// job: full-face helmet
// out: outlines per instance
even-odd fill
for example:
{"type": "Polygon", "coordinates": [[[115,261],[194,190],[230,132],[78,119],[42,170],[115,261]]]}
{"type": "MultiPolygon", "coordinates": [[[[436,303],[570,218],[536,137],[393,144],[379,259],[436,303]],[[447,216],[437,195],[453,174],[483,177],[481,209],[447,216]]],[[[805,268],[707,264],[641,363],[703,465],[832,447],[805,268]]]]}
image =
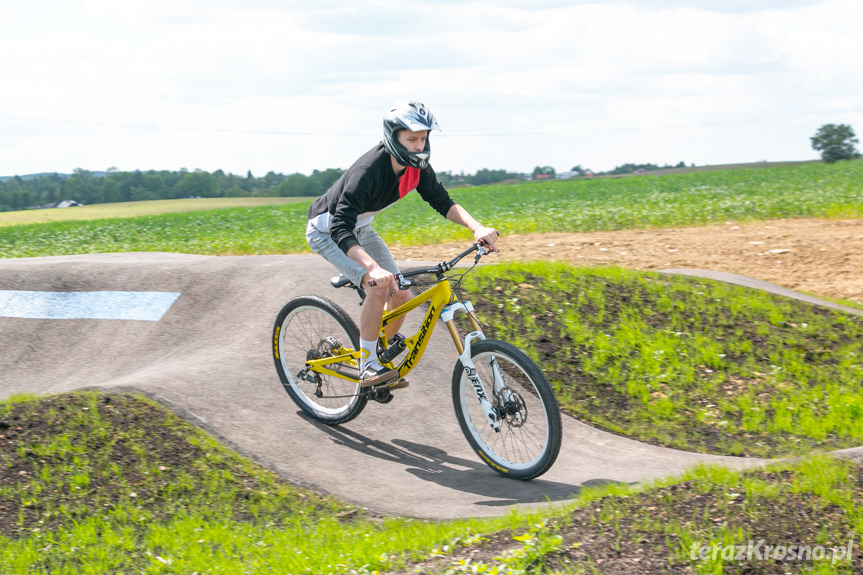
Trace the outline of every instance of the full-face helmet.
{"type": "Polygon", "coordinates": [[[385,113],[383,122],[384,128],[383,142],[388,152],[402,165],[423,169],[428,166],[430,155],[430,144],[427,138],[423,152],[414,153],[409,151],[397,141],[397,132],[405,129],[415,132],[425,130],[429,131],[440,128],[431,111],[421,102],[404,100],[393,104],[385,113]]]}

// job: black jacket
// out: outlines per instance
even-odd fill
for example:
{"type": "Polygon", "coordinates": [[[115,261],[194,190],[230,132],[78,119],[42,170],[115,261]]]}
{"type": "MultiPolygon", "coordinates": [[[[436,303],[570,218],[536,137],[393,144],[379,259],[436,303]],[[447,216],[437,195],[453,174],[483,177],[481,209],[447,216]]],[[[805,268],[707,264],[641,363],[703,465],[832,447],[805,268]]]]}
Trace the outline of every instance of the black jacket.
{"type": "Polygon", "coordinates": [[[396,202],[412,189],[418,171],[419,176],[415,187],[422,198],[444,217],[455,203],[438,179],[430,166],[423,170],[407,169],[399,176],[393,171],[391,159],[382,142],[362,156],[340,177],[326,193],[312,202],[307,215],[318,230],[329,232],[342,251],[346,253],[352,247],[359,244],[353,231],[357,227],[371,222],[373,216],[396,202]]]}

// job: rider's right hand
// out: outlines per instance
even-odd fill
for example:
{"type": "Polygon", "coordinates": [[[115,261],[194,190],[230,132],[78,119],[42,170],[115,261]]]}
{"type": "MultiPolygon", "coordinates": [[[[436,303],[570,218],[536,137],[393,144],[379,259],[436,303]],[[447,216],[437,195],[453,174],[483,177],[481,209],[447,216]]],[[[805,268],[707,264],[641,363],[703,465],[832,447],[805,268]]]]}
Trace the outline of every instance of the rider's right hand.
{"type": "Polygon", "coordinates": [[[397,288],[394,275],[390,272],[381,267],[377,266],[366,274],[366,286],[378,289],[384,289],[391,292],[397,288]]]}

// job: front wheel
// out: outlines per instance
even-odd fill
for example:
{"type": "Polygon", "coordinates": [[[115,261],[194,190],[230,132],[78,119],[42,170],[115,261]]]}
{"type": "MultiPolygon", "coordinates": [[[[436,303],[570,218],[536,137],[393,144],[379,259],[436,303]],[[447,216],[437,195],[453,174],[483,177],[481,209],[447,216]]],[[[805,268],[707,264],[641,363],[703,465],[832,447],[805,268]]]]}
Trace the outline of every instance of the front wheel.
{"type": "MultiPolygon", "coordinates": [[[[328,299],[317,296],[301,296],[291,300],[280,311],[275,322],[273,334],[273,350],[275,366],[284,387],[293,400],[307,413],[321,422],[332,425],[347,422],[358,416],[367,403],[367,396],[360,393],[359,383],[307,370],[305,364],[307,360],[324,358],[350,352],[359,347],[359,331],[353,320],[340,308],[328,299]]],[[[356,371],[355,361],[353,365],[331,365],[334,371],[356,371]]]]}
{"type": "Polygon", "coordinates": [[[522,480],[532,479],[545,473],[553,464],[560,450],[562,431],[560,412],[550,384],[538,366],[523,352],[511,344],[495,340],[483,340],[471,344],[471,356],[476,372],[464,366],[461,360],[457,362],[452,378],[452,390],[456,416],[463,432],[471,446],[490,467],[503,475],[522,480]],[[497,431],[492,427],[486,414],[482,408],[475,387],[478,381],[494,408],[494,418],[499,424],[497,431]]]}

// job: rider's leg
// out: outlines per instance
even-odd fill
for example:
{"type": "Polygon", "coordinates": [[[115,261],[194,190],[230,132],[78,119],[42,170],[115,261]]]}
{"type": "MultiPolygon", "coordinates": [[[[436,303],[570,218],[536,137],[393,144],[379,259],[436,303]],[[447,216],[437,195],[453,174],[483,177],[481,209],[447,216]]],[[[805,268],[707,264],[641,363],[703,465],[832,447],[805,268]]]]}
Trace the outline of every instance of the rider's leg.
{"type": "MultiPolygon", "coordinates": [[[[380,329],[382,315],[385,309],[389,311],[395,309],[410,300],[410,295],[409,291],[398,290],[392,295],[384,299],[380,290],[368,289],[366,299],[361,309],[360,322],[360,337],[364,340],[376,340],[380,329]]],[[[404,323],[404,315],[387,325],[385,330],[388,341],[396,334],[404,323]]]]}
{"type": "MultiPolygon", "coordinates": [[[[363,285],[366,270],[341,250],[328,232],[321,232],[309,221],[306,234],[307,241],[312,250],[322,256],[340,272],[351,280],[357,286],[363,285]]],[[[360,338],[373,343],[368,346],[369,354],[373,359],[383,310],[388,294],[379,290],[367,289],[365,304],[361,307],[360,330],[360,338]]]]}
{"type": "MultiPolygon", "coordinates": [[[[362,246],[373,258],[379,265],[395,274],[399,274],[399,268],[387,246],[376,232],[369,226],[364,226],[355,232],[362,246]]],[[[406,290],[396,290],[391,294],[389,294],[379,313],[376,306],[374,314],[368,312],[372,318],[367,320],[366,328],[369,334],[374,329],[374,338],[379,332],[383,308],[390,311],[395,309],[410,300],[411,294],[406,290]]],[[[403,316],[388,324],[385,329],[386,340],[390,340],[400,329],[405,320],[403,316]]],[[[392,385],[391,389],[407,387],[408,383],[406,379],[402,378],[392,385]]],[[[361,333],[363,333],[363,316],[364,310],[361,314],[361,333]]],[[[367,293],[377,290],[367,290],[367,293]]],[[[365,338],[361,334],[361,339],[365,338]]]]}
{"type": "MultiPolygon", "coordinates": [[[[357,229],[355,233],[363,248],[380,266],[394,274],[399,274],[399,267],[385,243],[369,224],[357,229]]],[[[374,319],[368,319],[368,331],[374,330],[374,339],[379,332],[382,313],[384,309],[391,311],[408,301],[411,297],[409,291],[397,290],[388,296],[383,304],[375,303],[374,319]],[[376,307],[381,304],[380,311],[376,307]]],[[[404,321],[403,316],[387,325],[385,331],[388,340],[394,336],[401,327],[404,321]]],[[[365,332],[361,324],[361,339],[365,339],[365,332]]],[[[365,309],[361,314],[361,323],[364,321],[365,309]]],[[[367,294],[377,290],[367,290],[367,294]]]]}
{"type": "MultiPolygon", "coordinates": [[[[411,299],[411,295],[409,291],[405,290],[397,290],[394,294],[388,298],[385,307],[386,310],[391,311],[402,305],[411,299]]],[[[391,322],[385,328],[386,335],[388,340],[398,333],[405,320],[405,316],[402,316],[391,322]]]]}
{"type": "Polygon", "coordinates": [[[366,299],[361,307],[360,318],[360,338],[364,340],[376,340],[381,326],[381,320],[387,299],[385,293],[378,289],[366,289],[366,299]]]}
{"type": "MultiPolygon", "coordinates": [[[[313,251],[321,255],[357,286],[361,286],[366,272],[364,268],[345,254],[335,243],[329,233],[318,231],[310,221],[306,235],[308,244],[313,251]]],[[[360,313],[360,339],[366,342],[369,359],[376,360],[376,343],[380,327],[383,310],[389,295],[377,289],[367,289],[366,299],[360,313]]],[[[367,224],[354,231],[364,248],[382,267],[397,274],[398,268],[388,249],[381,239],[367,224]]],[[[374,376],[366,379],[372,381],[380,380],[385,381],[392,379],[390,375],[374,376]]],[[[365,372],[362,379],[366,380],[365,372]]],[[[373,362],[379,366],[378,362],[373,362]]]]}

